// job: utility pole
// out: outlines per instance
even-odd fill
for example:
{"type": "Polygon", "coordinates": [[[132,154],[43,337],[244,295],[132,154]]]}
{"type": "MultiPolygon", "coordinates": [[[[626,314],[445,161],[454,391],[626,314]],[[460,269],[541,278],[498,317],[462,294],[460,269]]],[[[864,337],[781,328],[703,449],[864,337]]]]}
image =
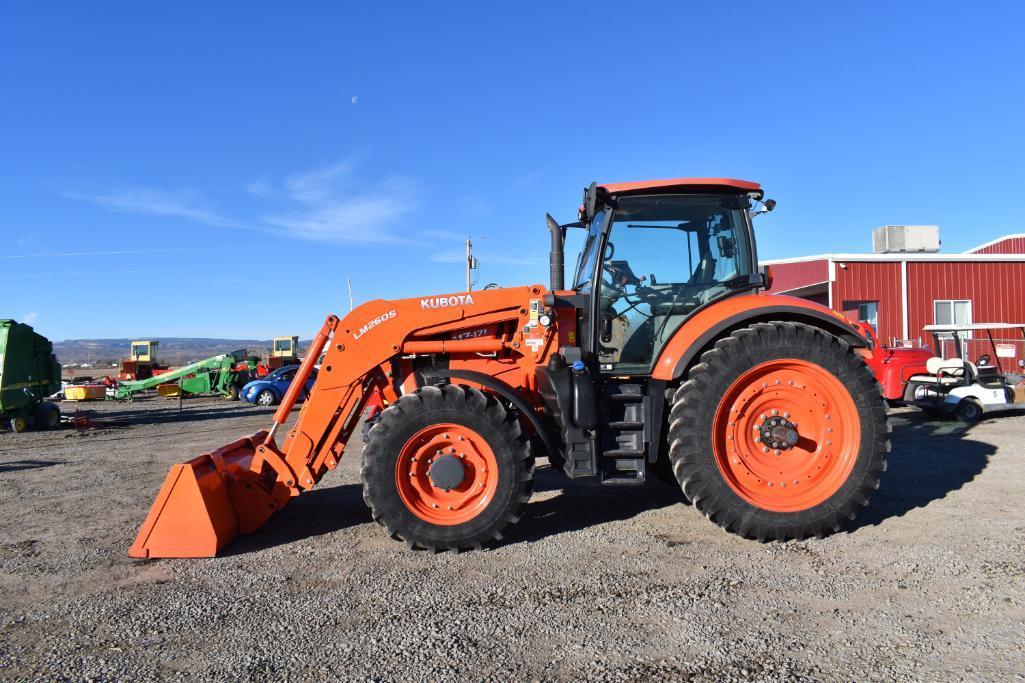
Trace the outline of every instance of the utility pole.
{"type": "Polygon", "coordinates": [[[477,268],[477,261],[472,255],[472,240],[469,236],[465,242],[466,250],[466,291],[471,291],[472,287],[471,271],[477,268]]]}

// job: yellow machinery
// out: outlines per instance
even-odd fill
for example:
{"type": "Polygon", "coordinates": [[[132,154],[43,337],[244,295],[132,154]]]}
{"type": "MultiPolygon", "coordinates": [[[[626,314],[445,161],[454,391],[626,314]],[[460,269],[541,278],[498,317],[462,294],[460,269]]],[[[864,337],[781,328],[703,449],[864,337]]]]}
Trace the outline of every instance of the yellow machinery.
{"type": "Polygon", "coordinates": [[[118,379],[124,381],[131,381],[147,379],[154,376],[154,371],[162,370],[167,368],[158,364],[156,356],[158,341],[152,340],[132,340],[130,344],[130,353],[128,358],[124,358],[120,361],[118,379]]]}
{"type": "Polygon", "coordinates": [[[156,362],[156,350],[159,342],[151,340],[137,340],[131,342],[131,348],[130,357],[137,362],[148,362],[152,363],[156,362]]]}
{"type": "Polygon", "coordinates": [[[64,400],[77,401],[102,400],[106,398],[106,387],[103,385],[71,385],[64,388],[64,400]]]}
{"type": "Polygon", "coordinates": [[[289,365],[293,365],[299,362],[299,336],[274,337],[270,358],[267,366],[272,370],[289,365]]]}

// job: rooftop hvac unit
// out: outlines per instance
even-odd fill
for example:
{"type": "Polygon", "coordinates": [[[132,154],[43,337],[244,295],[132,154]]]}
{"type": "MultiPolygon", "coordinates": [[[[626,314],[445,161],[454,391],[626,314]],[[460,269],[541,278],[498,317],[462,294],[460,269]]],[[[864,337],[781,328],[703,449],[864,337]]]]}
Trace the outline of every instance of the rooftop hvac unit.
{"type": "Polygon", "coordinates": [[[940,251],[939,225],[889,225],[877,228],[873,232],[873,253],[936,252],[940,251]]]}

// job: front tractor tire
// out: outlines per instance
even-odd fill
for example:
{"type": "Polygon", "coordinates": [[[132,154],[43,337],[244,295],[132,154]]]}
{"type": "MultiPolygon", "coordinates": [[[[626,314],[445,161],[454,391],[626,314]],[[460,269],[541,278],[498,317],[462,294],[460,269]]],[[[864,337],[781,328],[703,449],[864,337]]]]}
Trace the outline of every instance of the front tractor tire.
{"type": "Polygon", "coordinates": [[[523,515],[533,489],[534,459],[517,417],[495,398],[471,388],[454,385],[428,386],[404,396],[383,411],[367,437],[363,452],[361,476],[365,500],[375,520],[395,539],[432,552],[477,548],[500,539],[523,515]]]}
{"type": "Polygon", "coordinates": [[[862,508],[878,485],[889,447],[886,409],[878,384],[867,365],[850,345],[821,329],[797,322],[758,323],[735,331],[704,353],[675,394],[670,416],[670,460],[677,480],[696,508],[725,530],[762,541],[821,537],[836,530],[862,508]]]}

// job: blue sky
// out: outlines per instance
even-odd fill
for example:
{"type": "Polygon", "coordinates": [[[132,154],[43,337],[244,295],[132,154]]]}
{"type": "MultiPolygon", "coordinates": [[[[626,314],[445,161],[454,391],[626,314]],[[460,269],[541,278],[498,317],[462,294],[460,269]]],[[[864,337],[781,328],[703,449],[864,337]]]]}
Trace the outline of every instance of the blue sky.
{"type": "Polygon", "coordinates": [[[0,316],[29,320],[50,338],[170,336],[263,337],[313,333],[326,313],[347,311],[346,277],[351,277],[356,301],[461,290],[463,238],[473,234],[482,267],[479,284],[547,282],[544,212],[572,221],[586,183],[692,175],[729,176],[760,181],[780,205],[757,223],[762,258],[836,251],[868,251],[872,227],[892,223],[938,223],[945,250],[958,251],[1005,233],[1025,231],[1019,198],[1025,175],[1025,58],[1020,48],[1025,4],[916,3],[667,3],[663,4],[541,3],[82,3],[9,3],[0,22],[0,316]]]}

